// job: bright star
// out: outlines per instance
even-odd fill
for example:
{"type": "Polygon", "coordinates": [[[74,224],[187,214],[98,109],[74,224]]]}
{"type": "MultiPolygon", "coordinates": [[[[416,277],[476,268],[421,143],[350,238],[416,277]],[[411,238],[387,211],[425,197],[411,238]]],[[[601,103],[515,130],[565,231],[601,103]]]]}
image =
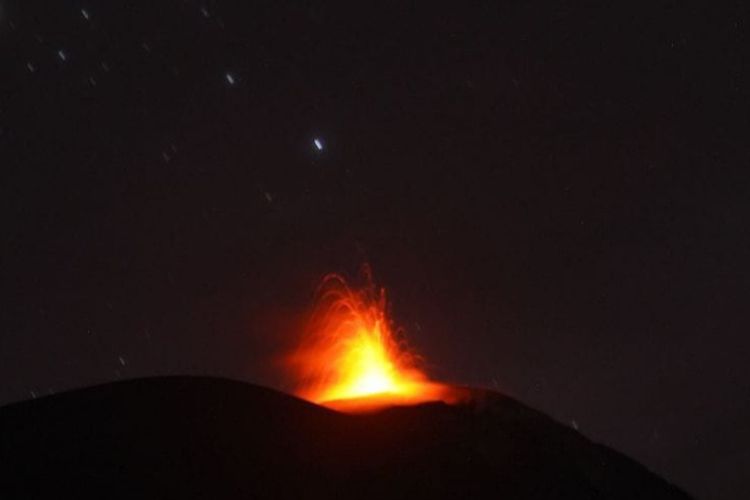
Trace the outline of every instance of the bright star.
{"type": "Polygon", "coordinates": [[[322,151],[324,149],[324,145],[320,138],[315,138],[313,142],[318,151],[322,151]]]}

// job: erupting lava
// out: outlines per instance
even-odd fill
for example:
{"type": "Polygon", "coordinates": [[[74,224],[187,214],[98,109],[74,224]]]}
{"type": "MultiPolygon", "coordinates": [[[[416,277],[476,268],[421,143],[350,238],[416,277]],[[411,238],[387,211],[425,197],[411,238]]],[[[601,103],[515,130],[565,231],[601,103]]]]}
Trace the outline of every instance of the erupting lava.
{"type": "Polygon", "coordinates": [[[391,404],[409,404],[442,399],[443,386],[430,381],[418,367],[419,358],[411,352],[403,340],[393,328],[387,316],[384,290],[378,289],[368,279],[368,285],[361,290],[352,290],[341,276],[329,275],[324,279],[319,291],[319,297],[302,344],[290,360],[301,381],[297,393],[302,397],[317,403],[344,409],[354,410],[391,404]]]}

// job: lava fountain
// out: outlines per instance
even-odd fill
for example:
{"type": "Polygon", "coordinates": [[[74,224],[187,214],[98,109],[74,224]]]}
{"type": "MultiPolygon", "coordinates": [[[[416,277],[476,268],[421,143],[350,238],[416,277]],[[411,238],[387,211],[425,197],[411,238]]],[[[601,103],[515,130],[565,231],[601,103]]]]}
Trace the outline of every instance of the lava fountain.
{"type": "Polygon", "coordinates": [[[374,286],[367,272],[367,285],[360,290],[352,289],[342,277],[334,274],[326,276],[318,290],[317,299],[300,346],[288,361],[301,381],[296,392],[301,397],[322,405],[349,411],[359,411],[382,406],[412,404],[429,401],[444,400],[447,388],[430,380],[420,367],[422,359],[409,348],[400,330],[395,329],[387,314],[385,290],[374,286]]]}

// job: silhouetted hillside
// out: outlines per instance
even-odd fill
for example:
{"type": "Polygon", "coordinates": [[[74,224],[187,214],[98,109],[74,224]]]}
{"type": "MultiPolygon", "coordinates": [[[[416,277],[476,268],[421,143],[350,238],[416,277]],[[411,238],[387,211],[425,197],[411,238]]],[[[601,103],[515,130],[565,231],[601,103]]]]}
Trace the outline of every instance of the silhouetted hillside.
{"type": "Polygon", "coordinates": [[[426,498],[431,497],[525,499],[685,499],[685,494],[631,460],[586,438],[513,400],[495,393],[474,391],[472,401],[455,407],[439,403],[389,409],[365,415],[341,414],[268,389],[237,382],[206,378],[176,377],[135,380],[94,387],[0,408],[0,473],[2,498],[240,498],[317,497],[426,498]]]}

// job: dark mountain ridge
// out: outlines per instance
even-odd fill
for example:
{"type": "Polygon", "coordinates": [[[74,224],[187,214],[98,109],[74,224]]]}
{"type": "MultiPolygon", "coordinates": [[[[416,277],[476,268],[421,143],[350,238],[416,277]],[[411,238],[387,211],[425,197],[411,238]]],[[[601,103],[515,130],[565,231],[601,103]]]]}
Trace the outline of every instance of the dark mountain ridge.
{"type": "Polygon", "coordinates": [[[539,499],[620,499],[631,498],[686,499],[687,495],[632,460],[507,397],[488,391],[466,390],[471,397],[458,406],[436,403],[391,408],[360,415],[339,413],[266,388],[228,380],[197,377],[168,377],[124,381],[0,407],[0,484],[4,498],[65,497],[74,498],[192,498],[367,497],[410,498],[437,497],[539,499]]]}

